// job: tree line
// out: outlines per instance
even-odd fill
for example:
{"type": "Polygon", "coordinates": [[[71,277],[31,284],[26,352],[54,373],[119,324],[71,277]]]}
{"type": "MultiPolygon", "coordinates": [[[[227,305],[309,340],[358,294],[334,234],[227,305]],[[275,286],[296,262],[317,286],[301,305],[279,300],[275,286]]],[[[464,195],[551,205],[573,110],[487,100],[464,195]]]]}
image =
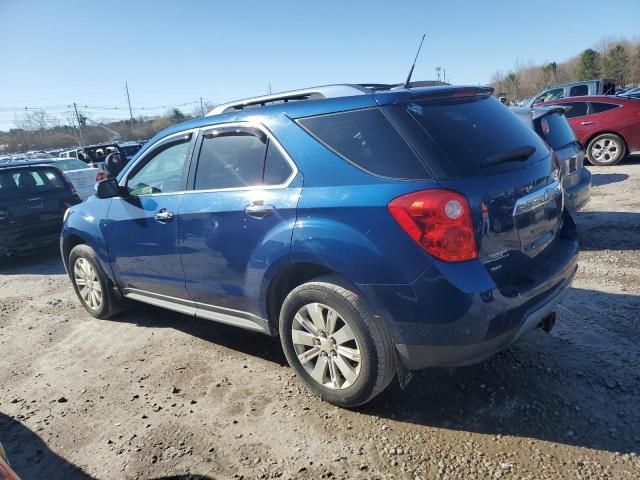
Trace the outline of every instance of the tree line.
{"type": "MultiPolygon", "coordinates": [[[[17,114],[14,122],[17,127],[5,132],[0,131],[0,154],[25,152],[35,150],[45,150],[57,148],[71,148],[81,145],[80,132],[78,128],[78,119],[70,113],[68,118],[62,118],[48,114],[45,110],[31,110],[17,114]]],[[[100,122],[105,128],[99,126],[94,123],[87,123],[87,118],[80,115],[80,125],[82,132],[82,139],[85,145],[95,144],[113,141],[115,135],[108,130],[116,132],[120,137],[119,141],[148,139],[169,126],[201,115],[200,107],[191,114],[186,114],[177,108],[173,108],[158,117],[144,117],[134,118],[132,122],[128,120],[106,121],[100,122]]],[[[205,104],[205,112],[213,108],[213,104],[205,104]]]]}
{"type": "Polygon", "coordinates": [[[602,40],[593,48],[587,48],[579,54],[563,62],[554,61],[540,65],[516,63],[515,67],[510,71],[498,71],[492,76],[491,83],[497,94],[503,94],[510,100],[524,99],[531,97],[544,88],[551,85],[589,79],[610,78],[615,80],[617,86],[633,86],[640,85],[640,41],[623,39],[616,40],[607,38],[602,40]]]}

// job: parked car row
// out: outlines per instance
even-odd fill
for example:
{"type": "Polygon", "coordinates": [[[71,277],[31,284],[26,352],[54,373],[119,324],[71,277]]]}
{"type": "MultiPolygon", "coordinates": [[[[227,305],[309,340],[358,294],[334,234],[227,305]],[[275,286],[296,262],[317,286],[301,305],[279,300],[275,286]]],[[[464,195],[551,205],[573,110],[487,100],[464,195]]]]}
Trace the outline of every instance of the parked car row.
{"type": "Polygon", "coordinates": [[[628,153],[640,153],[640,88],[633,88],[620,91],[611,79],[598,79],[557,85],[546,88],[523,104],[526,108],[534,108],[540,106],[556,106],[565,108],[565,114],[580,143],[584,146],[587,158],[591,164],[601,166],[613,165],[623,160],[628,153]]]}
{"type": "Polygon", "coordinates": [[[585,146],[585,152],[590,163],[600,166],[614,165],[622,160],[627,154],[640,152],[640,99],[620,96],[584,96],[559,99],[539,104],[543,106],[558,106],[566,108],[566,116],[579,141],[585,146]]]}

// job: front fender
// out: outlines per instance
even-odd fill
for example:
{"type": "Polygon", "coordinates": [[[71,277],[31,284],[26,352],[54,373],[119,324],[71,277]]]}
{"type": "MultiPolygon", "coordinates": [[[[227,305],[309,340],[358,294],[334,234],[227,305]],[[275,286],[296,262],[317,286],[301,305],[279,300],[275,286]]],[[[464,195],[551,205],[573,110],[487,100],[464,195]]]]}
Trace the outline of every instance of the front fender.
{"type": "Polygon", "coordinates": [[[103,269],[115,284],[115,279],[112,272],[108,246],[106,242],[106,233],[108,213],[111,203],[111,199],[99,199],[95,197],[89,197],[85,202],[70,208],[61,233],[61,250],[65,267],[67,268],[68,258],[64,258],[65,252],[69,250],[68,246],[80,243],[85,243],[95,251],[103,269]]]}

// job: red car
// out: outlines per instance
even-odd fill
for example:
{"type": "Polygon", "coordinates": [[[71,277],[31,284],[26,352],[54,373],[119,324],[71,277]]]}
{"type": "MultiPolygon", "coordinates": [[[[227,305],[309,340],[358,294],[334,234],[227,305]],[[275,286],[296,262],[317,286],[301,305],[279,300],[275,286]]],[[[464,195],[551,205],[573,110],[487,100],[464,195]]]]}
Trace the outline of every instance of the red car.
{"type": "Polygon", "coordinates": [[[565,114],[578,139],[584,147],[590,164],[602,166],[614,165],[623,159],[627,153],[640,153],[640,99],[625,98],[618,96],[584,96],[563,98],[542,103],[537,106],[552,105],[562,105],[570,108],[565,114]]]}

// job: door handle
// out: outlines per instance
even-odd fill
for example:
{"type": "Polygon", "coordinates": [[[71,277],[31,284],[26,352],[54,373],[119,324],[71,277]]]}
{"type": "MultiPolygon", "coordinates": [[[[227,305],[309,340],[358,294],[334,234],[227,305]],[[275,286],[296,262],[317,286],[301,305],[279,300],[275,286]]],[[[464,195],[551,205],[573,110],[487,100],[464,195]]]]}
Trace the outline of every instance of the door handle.
{"type": "Polygon", "coordinates": [[[245,214],[251,217],[259,219],[267,217],[273,215],[275,212],[275,207],[272,205],[265,205],[263,201],[256,201],[249,204],[245,209],[245,214]]]}
{"type": "Polygon", "coordinates": [[[587,125],[591,125],[595,122],[591,121],[585,121],[581,122],[581,125],[585,126],[587,125]]]}
{"type": "Polygon", "coordinates": [[[165,209],[162,209],[156,213],[154,217],[156,221],[160,222],[161,223],[167,223],[174,219],[174,213],[170,212],[165,209]]]}

